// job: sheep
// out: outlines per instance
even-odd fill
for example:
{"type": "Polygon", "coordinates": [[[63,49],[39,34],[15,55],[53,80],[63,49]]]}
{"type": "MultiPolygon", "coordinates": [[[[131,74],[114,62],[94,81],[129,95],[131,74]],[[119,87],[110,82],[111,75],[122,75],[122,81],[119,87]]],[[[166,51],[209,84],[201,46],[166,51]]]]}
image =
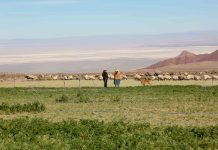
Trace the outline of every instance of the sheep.
{"type": "Polygon", "coordinates": [[[148,76],[154,76],[155,73],[153,72],[147,72],[143,75],[148,76]]]}
{"type": "Polygon", "coordinates": [[[164,80],[171,80],[171,76],[168,75],[164,75],[164,80]]]}
{"type": "Polygon", "coordinates": [[[96,79],[94,75],[89,75],[89,80],[95,80],[96,79]]]}
{"type": "Polygon", "coordinates": [[[86,80],[95,80],[95,76],[93,75],[85,75],[84,78],[86,80]]]}
{"type": "Polygon", "coordinates": [[[56,76],[53,76],[53,80],[58,80],[58,75],[54,75],[56,76]]]}
{"type": "Polygon", "coordinates": [[[163,75],[159,75],[157,76],[158,80],[164,80],[164,76],[163,75]]]}
{"type": "Polygon", "coordinates": [[[39,78],[37,76],[33,75],[26,75],[25,78],[31,80],[37,80],[39,78]]]}
{"type": "Polygon", "coordinates": [[[210,72],[212,73],[210,74],[214,74],[213,75],[218,73],[218,72],[214,70],[210,72]]]}
{"type": "Polygon", "coordinates": [[[73,79],[77,80],[81,80],[83,78],[79,75],[75,75],[75,78],[73,79]]]}
{"type": "Polygon", "coordinates": [[[218,76],[217,75],[213,75],[212,78],[214,80],[218,80],[218,76]]]}
{"type": "Polygon", "coordinates": [[[214,70],[210,72],[212,73],[210,74],[216,74],[218,72],[214,70]]]}
{"type": "Polygon", "coordinates": [[[63,77],[64,80],[68,80],[68,77],[66,76],[63,77]]]}
{"type": "Polygon", "coordinates": [[[185,80],[186,76],[180,75],[178,76],[179,80],[185,80]]]}
{"type": "Polygon", "coordinates": [[[151,80],[156,80],[157,78],[155,76],[151,76],[151,80]]]}
{"type": "Polygon", "coordinates": [[[151,76],[143,76],[143,79],[150,80],[151,80],[151,76]]]}
{"type": "Polygon", "coordinates": [[[208,75],[205,75],[203,76],[204,80],[212,79],[212,77],[208,75]]]}
{"type": "Polygon", "coordinates": [[[127,80],[128,79],[127,76],[122,74],[121,77],[123,79],[127,80]]]}
{"type": "Polygon", "coordinates": [[[108,75],[109,79],[113,80],[114,79],[114,75],[110,74],[108,75]]]}
{"type": "Polygon", "coordinates": [[[52,78],[53,80],[52,75],[45,75],[44,78],[44,80],[52,80],[52,78]]]}
{"type": "Polygon", "coordinates": [[[137,73],[134,77],[135,80],[140,80],[141,78],[142,77],[138,74],[137,73]]]}
{"type": "Polygon", "coordinates": [[[169,75],[172,76],[177,74],[173,72],[170,72],[169,75]]]}
{"type": "Polygon", "coordinates": [[[162,74],[166,75],[170,75],[170,73],[166,72],[162,74]]]}
{"type": "Polygon", "coordinates": [[[178,80],[179,78],[179,77],[175,75],[173,76],[172,77],[173,80],[178,80]]]}
{"type": "Polygon", "coordinates": [[[72,80],[73,78],[72,74],[71,76],[70,74],[67,78],[69,79],[67,80],[72,80]]]}
{"type": "Polygon", "coordinates": [[[155,71],[154,75],[156,76],[161,75],[162,72],[160,71],[155,71]]]}
{"type": "Polygon", "coordinates": [[[144,76],[144,74],[142,73],[138,74],[141,76],[144,76]]]}
{"type": "Polygon", "coordinates": [[[42,74],[39,74],[38,77],[39,80],[44,80],[45,78],[46,77],[42,74]]]}
{"type": "Polygon", "coordinates": [[[183,72],[180,72],[177,74],[182,75],[183,75],[183,72]]]}
{"type": "Polygon", "coordinates": [[[188,76],[188,73],[186,72],[183,73],[185,74],[183,75],[188,76]]]}
{"type": "Polygon", "coordinates": [[[89,80],[89,76],[87,75],[85,75],[84,78],[85,80],[89,80]]]}
{"type": "Polygon", "coordinates": [[[201,80],[201,77],[196,75],[194,76],[194,80],[201,80]]]}
{"type": "Polygon", "coordinates": [[[99,75],[98,78],[99,80],[103,80],[103,76],[101,75],[99,75]]]}
{"type": "Polygon", "coordinates": [[[194,75],[187,75],[186,78],[188,80],[194,80],[194,75]]]}

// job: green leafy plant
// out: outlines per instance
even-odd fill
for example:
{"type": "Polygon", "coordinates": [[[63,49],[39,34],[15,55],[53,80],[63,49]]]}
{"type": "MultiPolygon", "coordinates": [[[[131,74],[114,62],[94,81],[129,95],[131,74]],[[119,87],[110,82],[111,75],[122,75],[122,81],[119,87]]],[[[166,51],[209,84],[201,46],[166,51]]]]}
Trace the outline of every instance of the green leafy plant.
{"type": "Polygon", "coordinates": [[[65,103],[69,102],[69,98],[70,99],[67,95],[61,95],[60,97],[56,99],[56,102],[59,103],[65,103]]]}
{"type": "Polygon", "coordinates": [[[51,122],[47,120],[39,119],[35,119],[23,118],[25,119],[0,120],[0,132],[1,130],[0,139],[1,141],[0,146],[6,149],[97,149],[125,149],[129,150],[136,149],[197,149],[218,149],[218,125],[205,127],[180,127],[176,126],[160,127],[152,127],[147,123],[126,123],[122,121],[112,122],[106,122],[94,120],[83,120],[77,121],[71,120],[67,120],[59,122],[51,122]]]}
{"type": "Polygon", "coordinates": [[[89,97],[86,95],[80,92],[78,93],[77,94],[75,99],[74,97],[74,102],[77,103],[86,103],[91,102],[90,97],[89,97]]]}
{"type": "Polygon", "coordinates": [[[39,102],[31,102],[33,103],[21,104],[17,103],[17,104],[10,105],[6,103],[2,103],[0,106],[0,111],[2,111],[10,113],[14,113],[29,112],[41,112],[45,110],[45,105],[39,102]]]}
{"type": "Polygon", "coordinates": [[[117,95],[115,96],[113,96],[112,99],[114,102],[120,102],[121,101],[121,97],[117,95]]]}

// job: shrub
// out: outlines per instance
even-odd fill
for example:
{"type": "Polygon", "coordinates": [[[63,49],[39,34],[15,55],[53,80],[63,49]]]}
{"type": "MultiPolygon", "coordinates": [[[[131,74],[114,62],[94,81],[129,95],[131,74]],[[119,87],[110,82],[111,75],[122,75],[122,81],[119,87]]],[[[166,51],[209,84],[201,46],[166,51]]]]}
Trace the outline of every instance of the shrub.
{"type": "Polygon", "coordinates": [[[112,100],[115,102],[120,102],[121,101],[121,97],[119,96],[116,96],[112,97],[112,100]]]}
{"type": "Polygon", "coordinates": [[[58,98],[56,100],[57,103],[65,103],[69,102],[69,98],[70,99],[67,95],[63,95],[58,98]]]}
{"type": "Polygon", "coordinates": [[[90,98],[88,96],[81,93],[78,93],[77,92],[76,97],[71,98],[66,95],[63,95],[56,99],[56,102],[59,103],[66,103],[70,102],[77,103],[86,103],[91,102],[90,98]]]}
{"type": "Polygon", "coordinates": [[[76,98],[74,100],[75,103],[86,103],[91,102],[90,97],[89,98],[86,94],[85,96],[84,94],[79,92],[78,94],[77,92],[76,98]]]}
{"type": "Polygon", "coordinates": [[[10,113],[15,113],[20,112],[18,113],[25,112],[41,112],[45,110],[45,105],[39,102],[31,102],[33,103],[21,104],[17,103],[17,104],[10,105],[6,103],[2,103],[0,106],[0,110],[3,111],[10,113]]]}

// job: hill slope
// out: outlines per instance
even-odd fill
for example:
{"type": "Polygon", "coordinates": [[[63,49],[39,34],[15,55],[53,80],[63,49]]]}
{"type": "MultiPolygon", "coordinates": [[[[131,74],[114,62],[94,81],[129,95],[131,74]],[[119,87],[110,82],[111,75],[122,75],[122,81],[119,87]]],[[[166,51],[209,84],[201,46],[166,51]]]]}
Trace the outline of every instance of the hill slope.
{"type": "Polygon", "coordinates": [[[202,61],[204,62],[190,63],[186,64],[172,65],[162,67],[155,69],[145,69],[147,68],[135,70],[135,72],[154,72],[155,70],[159,70],[165,72],[196,72],[207,71],[211,71],[215,70],[218,71],[218,61],[202,61]]]}
{"type": "Polygon", "coordinates": [[[173,65],[177,65],[184,64],[194,63],[208,61],[218,61],[218,50],[217,50],[212,53],[208,54],[201,54],[197,55],[193,53],[187,51],[183,51],[181,54],[174,58],[167,59],[159,62],[148,67],[145,69],[156,69],[162,67],[173,65]]]}

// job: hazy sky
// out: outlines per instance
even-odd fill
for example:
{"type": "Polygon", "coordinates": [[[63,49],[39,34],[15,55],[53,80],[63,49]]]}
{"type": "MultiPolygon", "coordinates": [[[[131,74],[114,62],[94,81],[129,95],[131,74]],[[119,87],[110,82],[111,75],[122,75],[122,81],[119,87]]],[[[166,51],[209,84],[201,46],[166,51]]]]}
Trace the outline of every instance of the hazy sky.
{"type": "Polygon", "coordinates": [[[138,34],[154,34],[191,31],[218,31],[218,0],[0,0],[0,39],[32,38],[50,38],[61,37],[82,36],[105,35],[138,34]]]}

